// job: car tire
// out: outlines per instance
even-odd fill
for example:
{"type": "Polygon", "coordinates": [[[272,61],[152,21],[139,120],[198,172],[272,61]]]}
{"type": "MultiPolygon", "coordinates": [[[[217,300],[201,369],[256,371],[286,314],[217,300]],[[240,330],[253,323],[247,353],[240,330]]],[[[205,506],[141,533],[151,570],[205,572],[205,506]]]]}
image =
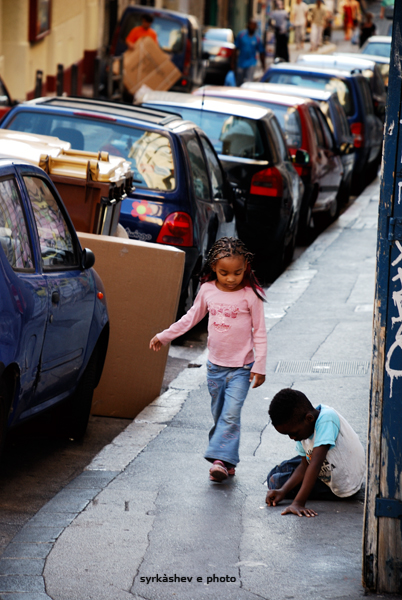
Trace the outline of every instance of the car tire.
{"type": "Polygon", "coordinates": [[[89,419],[92,403],[93,394],[96,382],[97,369],[98,349],[95,348],[73,395],[65,405],[62,414],[63,432],[67,437],[80,440],[85,435],[89,419]]]}

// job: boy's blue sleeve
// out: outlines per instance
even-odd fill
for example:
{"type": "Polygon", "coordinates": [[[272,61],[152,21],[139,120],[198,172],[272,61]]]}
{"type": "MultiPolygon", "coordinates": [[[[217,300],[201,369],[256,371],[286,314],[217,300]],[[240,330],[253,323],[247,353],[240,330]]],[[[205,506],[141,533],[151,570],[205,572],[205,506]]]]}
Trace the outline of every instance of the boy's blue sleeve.
{"type": "Polygon", "coordinates": [[[338,436],[340,428],[340,420],[338,415],[334,410],[330,409],[321,409],[321,414],[316,423],[314,443],[314,447],[325,445],[329,445],[331,449],[335,447],[336,440],[338,436]]]}
{"type": "Polygon", "coordinates": [[[258,53],[263,54],[265,54],[265,49],[262,41],[260,37],[258,35],[258,40],[257,49],[258,53]]]}
{"type": "Polygon", "coordinates": [[[296,449],[299,455],[302,456],[306,456],[306,453],[301,443],[302,442],[297,442],[296,445],[296,449]]]}

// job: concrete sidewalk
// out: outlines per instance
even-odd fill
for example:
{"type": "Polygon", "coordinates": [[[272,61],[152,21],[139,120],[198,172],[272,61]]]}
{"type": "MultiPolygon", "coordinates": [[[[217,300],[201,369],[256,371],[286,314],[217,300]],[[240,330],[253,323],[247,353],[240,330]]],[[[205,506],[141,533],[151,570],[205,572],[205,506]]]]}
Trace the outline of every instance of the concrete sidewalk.
{"type": "Polygon", "coordinates": [[[232,600],[265,599],[286,600],[359,599],[365,594],[361,586],[361,555],[363,492],[357,500],[309,503],[320,515],[311,519],[280,515],[282,507],[269,508],[264,504],[266,472],[278,462],[295,454],[294,443],[276,432],[268,422],[267,409],[271,397],[284,386],[303,390],[314,404],[327,403],[343,414],[366,444],[379,182],[375,180],[344,214],[269,288],[265,307],[269,348],[266,385],[250,392],[243,411],[241,457],[236,476],[226,483],[215,484],[208,481],[208,464],[203,458],[211,421],[205,371],[206,354],[200,357],[201,368],[186,369],[173,383],[170,389],[142,412],[131,425],[95,458],[88,468],[36,514],[7,547],[0,561],[0,599],[18,600],[126,600],[133,599],[232,600]]]}

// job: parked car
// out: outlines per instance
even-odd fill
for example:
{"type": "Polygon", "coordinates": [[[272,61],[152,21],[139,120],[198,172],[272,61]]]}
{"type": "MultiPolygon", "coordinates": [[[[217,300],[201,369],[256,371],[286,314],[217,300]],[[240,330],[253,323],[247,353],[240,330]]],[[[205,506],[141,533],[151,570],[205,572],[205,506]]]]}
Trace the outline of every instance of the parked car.
{"type": "Polygon", "coordinates": [[[358,54],[350,55],[344,55],[340,53],[334,55],[306,54],[298,56],[297,63],[309,66],[313,65],[328,68],[344,69],[360,71],[365,77],[369,84],[373,101],[374,111],[376,115],[384,122],[385,118],[386,92],[381,72],[375,61],[369,59],[358,54]]]}
{"type": "Polygon", "coordinates": [[[233,55],[236,50],[235,45],[234,35],[232,30],[227,28],[222,29],[214,27],[210,27],[204,31],[202,46],[203,57],[207,62],[205,77],[205,82],[215,83],[219,85],[223,85],[227,74],[231,68],[231,64],[233,55]]]}
{"type": "Polygon", "coordinates": [[[105,293],[101,280],[93,269],[94,256],[89,249],[82,250],[72,223],[52,182],[42,169],[18,160],[0,157],[0,302],[1,324],[0,351],[0,448],[4,443],[7,430],[58,405],[64,404],[61,426],[69,437],[82,437],[85,433],[91,406],[93,392],[100,379],[108,346],[109,325],[105,293]]]}
{"type": "Polygon", "coordinates": [[[372,36],[365,42],[359,52],[366,57],[376,61],[380,69],[384,79],[384,83],[386,87],[388,86],[389,70],[389,66],[391,51],[392,33],[388,32],[389,36],[372,36]]]}
{"type": "Polygon", "coordinates": [[[200,24],[194,16],[168,10],[156,9],[151,7],[139,5],[131,5],[126,8],[114,33],[110,51],[112,56],[120,56],[127,48],[125,40],[132,29],[137,26],[141,25],[141,15],[150,14],[153,18],[152,28],[157,32],[159,47],[167,53],[174,64],[181,71],[182,76],[172,89],[188,92],[195,86],[202,85],[205,74],[204,62],[202,56],[202,36],[200,24]]]}
{"type": "Polygon", "coordinates": [[[143,99],[143,106],[177,111],[186,119],[190,119],[203,129],[210,139],[231,181],[240,191],[241,200],[236,203],[236,222],[239,236],[256,255],[255,262],[256,270],[263,279],[272,280],[282,271],[285,264],[291,260],[295,244],[301,200],[303,193],[303,185],[294,168],[278,121],[271,109],[255,106],[251,108],[242,102],[166,92],[148,92],[143,99]]]}
{"type": "MultiPolygon", "coordinates": [[[[365,54],[362,58],[370,60],[375,62],[381,74],[385,88],[386,90],[388,86],[389,72],[390,58],[377,55],[365,54]]],[[[334,52],[333,55],[336,56],[347,56],[352,58],[356,58],[356,53],[334,52]]],[[[358,57],[361,57],[361,54],[357,54],[358,57]]]]}
{"type": "MultiPolygon", "coordinates": [[[[317,103],[312,99],[246,88],[209,86],[198,89],[196,94],[206,97],[231,98],[250,104],[272,109],[280,124],[296,169],[304,184],[304,192],[300,211],[298,233],[299,240],[307,239],[310,232],[312,213],[323,213],[330,221],[338,215],[340,201],[338,195],[343,173],[342,163],[328,124],[317,103]]],[[[260,83],[260,86],[269,85],[260,83]]]]}
{"type": "Polygon", "coordinates": [[[333,92],[295,86],[256,82],[247,82],[242,85],[242,88],[251,90],[290,95],[306,98],[310,98],[316,101],[319,105],[326,119],[335,141],[336,147],[342,162],[343,174],[341,184],[338,193],[338,198],[341,204],[347,204],[350,194],[353,170],[355,159],[354,139],[351,133],[349,124],[344,110],[339,101],[337,93],[333,92]]]}
{"type": "Polygon", "coordinates": [[[369,85],[362,74],[353,70],[341,70],[318,67],[284,63],[271,66],[263,76],[262,81],[308,87],[330,91],[336,91],[340,102],[346,113],[354,140],[354,145],[356,150],[352,186],[355,192],[360,192],[366,182],[376,176],[381,159],[381,154],[383,134],[383,125],[380,119],[375,116],[369,85]]]}
{"type": "Polygon", "coordinates": [[[126,159],[131,163],[135,188],[122,202],[120,221],[131,239],[178,246],[186,253],[185,267],[179,311],[183,311],[187,301],[192,301],[195,291],[193,284],[210,248],[215,241],[221,227],[233,220],[233,191],[211,144],[200,128],[192,123],[184,122],[179,115],[103,101],[79,98],[56,98],[37,99],[19,105],[10,113],[2,124],[3,128],[30,133],[54,134],[63,129],[63,136],[75,150],[96,151],[102,150],[126,159]]]}
{"type": "Polygon", "coordinates": [[[17,102],[13,101],[8,91],[4,82],[0,76],[0,120],[13,106],[17,104],[17,102]]]}

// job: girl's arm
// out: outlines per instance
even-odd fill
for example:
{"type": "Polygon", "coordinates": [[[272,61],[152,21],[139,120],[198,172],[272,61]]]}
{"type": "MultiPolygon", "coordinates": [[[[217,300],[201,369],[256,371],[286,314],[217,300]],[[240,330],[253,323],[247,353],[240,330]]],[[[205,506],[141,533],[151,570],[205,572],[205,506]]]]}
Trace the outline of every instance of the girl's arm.
{"type": "Polygon", "coordinates": [[[181,319],[170,326],[169,328],[158,334],[151,339],[149,347],[155,351],[160,350],[162,346],[167,344],[176,338],[185,333],[204,318],[208,311],[205,296],[205,290],[204,286],[202,286],[191,308],[181,319]]]}
{"type": "Polygon", "coordinates": [[[263,377],[262,381],[258,382],[257,376],[253,387],[257,387],[265,381],[267,346],[267,335],[265,323],[264,310],[263,301],[255,296],[255,300],[250,307],[251,318],[253,331],[253,341],[255,356],[255,360],[250,378],[250,382],[254,376],[259,375],[263,377]]]}

